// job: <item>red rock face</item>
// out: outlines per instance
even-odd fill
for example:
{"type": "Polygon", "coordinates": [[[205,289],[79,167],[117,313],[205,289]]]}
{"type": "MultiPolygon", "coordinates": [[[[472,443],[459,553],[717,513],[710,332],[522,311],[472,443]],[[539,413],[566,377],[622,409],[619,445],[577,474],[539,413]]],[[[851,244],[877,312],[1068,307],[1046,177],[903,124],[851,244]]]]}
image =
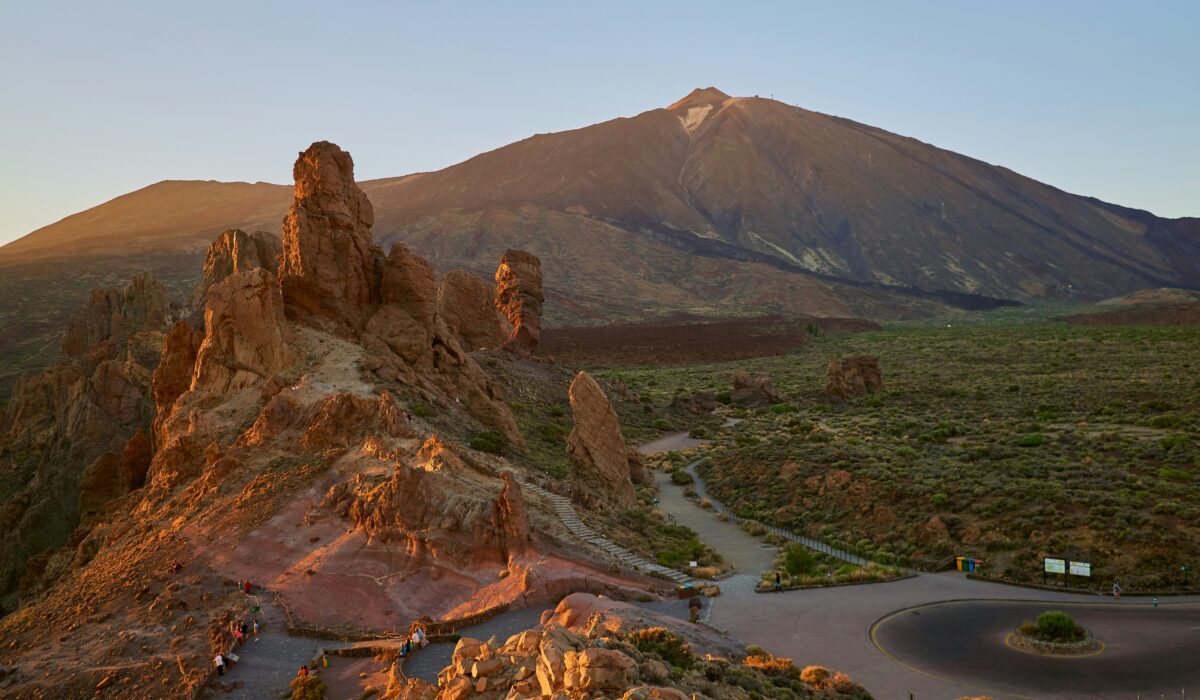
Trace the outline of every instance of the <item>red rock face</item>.
{"type": "Polygon", "coordinates": [[[283,224],[283,256],[278,276],[289,316],[350,337],[356,336],[365,324],[367,311],[378,303],[379,249],[372,244],[370,228],[375,221],[371,203],[354,181],[352,160],[349,154],[330,142],[317,142],[301,153],[294,166],[295,193],[292,207],[283,224]]]}
{"type": "Polygon", "coordinates": [[[437,291],[437,318],[445,323],[447,329],[458,337],[465,351],[472,352],[481,349],[498,347],[505,343],[513,329],[511,324],[495,306],[496,288],[485,280],[464,270],[451,270],[441,277],[437,291]]]}
{"type": "Polygon", "coordinates": [[[543,297],[541,261],[538,257],[528,252],[509,249],[504,255],[495,276],[497,288],[496,293],[496,306],[514,327],[504,347],[509,350],[526,355],[532,354],[540,339],[540,322],[542,311],[543,297]]]}
{"type": "Polygon", "coordinates": [[[284,316],[283,302],[273,276],[266,270],[258,268],[236,273],[209,288],[205,312],[206,335],[199,349],[191,385],[193,391],[221,395],[253,385],[290,367],[296,360],[290,346],[293,334],[284,316]]]}
{"type": "Polygon", "coordinates": [[[208,287],[223,280],[234,273],[261,267],[273,271],[278,268],[281,251],[281,244],[278,235],[262,231],[247,233],[239,229],[228,229],[210,244],[204,265],[204,276],[195,298],[195,307],[203,308],[208,287]]]}
{"type": "Polygon", "coordinates": [[[827,369],[825,394],[837,400],[844,400],[876,392],[883,388],[882,374],[877,358],[871,356],[863,355],[830,360],[827,369]]]}
{"type": "Polygon", "coordinates": [[[569,388],[569,399],[575,426],[568,437],[567,451],[572,463],[571,479],[577,499],[592,506],[606,508],[628,508],[635,504],[636,498],[632,482],[626,444],[620,430],[618,418],[602,389],[586,372],[579,372],[569,388]]]}
{"type": "Polygon", "coordinates": [[[190,388],[196,359],[203,337],[203,332],[195,328],[187,320],[177,322],[168,333],[163,346],[159,363],[154,372],[151,385],[155,406],[155,416],[152,426],[152,434],[155,438],[156,444],[162,444],[161,428],[175,401],[190,388]]]}

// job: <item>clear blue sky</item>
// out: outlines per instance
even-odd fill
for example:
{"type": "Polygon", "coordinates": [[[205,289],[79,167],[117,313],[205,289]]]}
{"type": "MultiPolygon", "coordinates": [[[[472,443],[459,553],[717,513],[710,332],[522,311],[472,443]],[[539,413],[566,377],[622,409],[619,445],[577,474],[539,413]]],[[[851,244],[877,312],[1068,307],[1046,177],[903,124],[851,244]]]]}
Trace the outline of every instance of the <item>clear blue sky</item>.
{"type": "Polygon", "coordinates": [[[121,194],[165,178],[288,182],[294,154],[316,139],[334,140],[353,153],[362,179],[436,169],[539,132],[568,129],[669,104],[696,86],[714,85],[733,95],[762,95],[864,122],[1008,167],[1058,187],[1169,216],[1200,215],[1200,2],[735,3],[731,2],[409,2],[60,2],[43,0],[0,4],[0,243],[121,194]]]}

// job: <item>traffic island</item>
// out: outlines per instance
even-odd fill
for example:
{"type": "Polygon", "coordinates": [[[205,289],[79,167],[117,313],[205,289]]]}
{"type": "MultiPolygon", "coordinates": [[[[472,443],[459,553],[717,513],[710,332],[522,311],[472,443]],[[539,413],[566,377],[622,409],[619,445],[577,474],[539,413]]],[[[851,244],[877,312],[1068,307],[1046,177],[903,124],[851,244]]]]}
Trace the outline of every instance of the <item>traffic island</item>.
{"type": "Polygon", "coordinates": [[[1036,621],[1026,621],[1009,634],[1005,641],[1009,647],[1025,653],[1046,656],[1075,657],[1096,655],[1104,650],[1103,642],[1095,638],[1090,631],[1079,625],[1066,613],[1059,611],[1047,611],[1040,614],[1036,621]]]}

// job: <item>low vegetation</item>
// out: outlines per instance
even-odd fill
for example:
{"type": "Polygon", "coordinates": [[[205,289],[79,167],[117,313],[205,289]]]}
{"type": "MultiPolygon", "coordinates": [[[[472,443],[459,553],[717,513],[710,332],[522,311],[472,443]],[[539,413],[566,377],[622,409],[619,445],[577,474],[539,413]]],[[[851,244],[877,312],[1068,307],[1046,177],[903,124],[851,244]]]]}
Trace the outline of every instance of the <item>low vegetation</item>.
{"type": "Polygon", "coordinates": [[[1072,583],[1105,590],[1118,577],[1127,591],[1178,589],[1186,585],[1181,567],[1200,560],[1200,327],[1078,327],[1048,320],[1043,310],[1005,310],[954,321],[897,323],[877,332],[821,335],[792,355],[721,364],[613,369],[601,375],[661,407],[676,393],[725,391],[736,368],[771,377],[790,408],[722,406],[723,414],[744,419],[736,426],[708,432],[714,441],[698,450],[708,457],[699,469],[709,491],[740,516],[789,528],[880,561],[933,569],[951,566],[956,554],[983,559],[982,575],[1041,583],[1043,555],[1092,563],[1090,582],[1072,576],[1072,583]],[[838,404],[822,396],[825,366],[831,357],[865,353],[879,357],[885,384],[883,392],[838,404]]]}
{"type": "Polygon", "coordinates": [[[1086,630],[1077,624],[1069,614],[1061,611],[1047,611],[1040,614],[1035,621],[1027,621],[1020,626],[1019,630],[1022,634],[1040,641],[1056,643],[1071,643],[1081,641],[1086,637],[1086,630]]]}

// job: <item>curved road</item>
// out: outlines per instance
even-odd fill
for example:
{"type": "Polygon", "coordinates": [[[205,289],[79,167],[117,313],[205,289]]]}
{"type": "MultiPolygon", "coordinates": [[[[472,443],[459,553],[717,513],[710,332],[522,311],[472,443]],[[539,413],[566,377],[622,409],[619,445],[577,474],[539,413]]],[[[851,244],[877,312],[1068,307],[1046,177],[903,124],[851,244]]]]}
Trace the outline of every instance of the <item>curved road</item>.
{"type": "MultiPolygon", "coordinates": [[[[746,642],[757,644],[802,666],[814,664],[845,672],[881,699],[949,700],[983,693],[997,700],[1012,698],[1137,698],[1180,697],[1183,686],[1200,699],[1200,628],[1200,620],[1184,625],[1178,621],[1197,620],[1200,596],[1169,598],[1156,610],[1149,599],[1127,596],[1119,602],[1110,598],[1030,589],[967,579],[959,572],[924,574],[894,582],[767,594],[752,592],[759,573],[739,565],[741,574],[721,583],[723,593],[709,609],[710,621],[746,642]],[[988,611],[989,624],[1015,627],[1031,609],[1044,609],[1047,602],[1056,607],[1082,603],[1080,619],[1095,626],[1098,637],[1121,639],[1095,659],[1105,675],[1087,674],[1068,666],[1084,660],[1048,660],[1067,667],[1045,667],[1045,659],[1021,654],[991,676],[986,668],[1011,651],[1002,644],[990,644],[976,616],[988,611]],[[950,601],[976,601],[980,607],[959,604],[894,616],[897,611],[950,601]],[[938,660],[962,649],[977,650],[971,663],[938,660]],[[1037,686],[1057,677],[1074,681],[1076,685],[1037,686]],[[882,619],[874,633],[885,653],[872,642],[871,629],[882,619]],[[1147,647],[1154,664],[1134,648],[1147,647]],[[927,614],[939,621],[936,627],[925,626],[927,614]],[[999,601],[1021,601],[1033,608],[1023,608],[999,601]],[[952,635],[955,645],[944,644],[944,635],[952,635]]],[[[732,561],[761,560],[762,554],[746,555],[762,544],[731,522],[722,521],[682,497],[682,488],[660,477],[660,508],[697,532],[700,538],[732,561]]],[[[641,448],[644,453],[680,448],[667,437],[641,448]]]]}
{"type": "Polygon", "coordinates": [[[1181,688],[1190,687],[1200,694],[1200,669],[1194,659],[1200,648],[1200,604],[1154,608],[1146,605],[1113,605],[987,601],[966,601],[937,604],[901,611],[881,620],[870,633],[879,650],[918,672],[966,682],[994,695],[1000,693],[1015,697],[1134,697],[1149,690],[1170,691],[1169,697],[1179,697],[1181,688]],[[1006,638],[1018,624],[1050,609],[1064,609],[1106,645],[1100,653],[1076,658],[1034,656],[1006,646],[1006,638]]]}

